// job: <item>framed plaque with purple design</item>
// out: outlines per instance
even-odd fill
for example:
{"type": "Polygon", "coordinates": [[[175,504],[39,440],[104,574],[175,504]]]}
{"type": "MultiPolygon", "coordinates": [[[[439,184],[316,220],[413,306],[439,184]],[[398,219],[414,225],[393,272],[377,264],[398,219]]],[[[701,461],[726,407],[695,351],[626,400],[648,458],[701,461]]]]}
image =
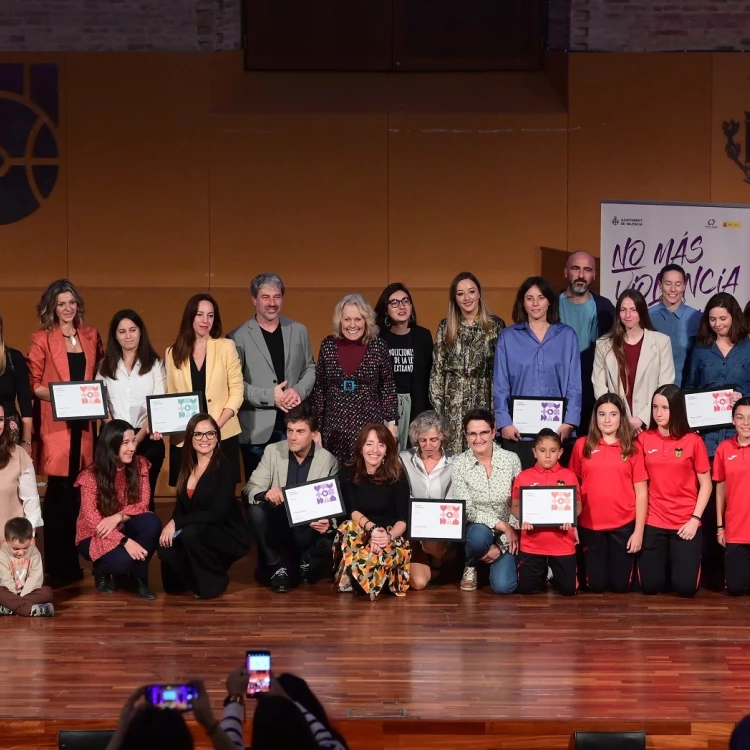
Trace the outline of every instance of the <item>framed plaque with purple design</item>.
{"type": "Polygon", "coordinates": [[[511,413],[513,424],[523,437],[535,437],[543,428],[549,428],[557,432],[559,428],[564,422],[565,410],[568,399],[562,398],[556,398],[513,396],[511,400],[511,413]]]}
{"type": "Polygon", "coordinates": [[[282,488],[286,511],[290,526],[296,526],[307,525],[314,521],[346,515],[339,483],[337,477],[333,476],[314,480],[296,486],[282,488]]]}

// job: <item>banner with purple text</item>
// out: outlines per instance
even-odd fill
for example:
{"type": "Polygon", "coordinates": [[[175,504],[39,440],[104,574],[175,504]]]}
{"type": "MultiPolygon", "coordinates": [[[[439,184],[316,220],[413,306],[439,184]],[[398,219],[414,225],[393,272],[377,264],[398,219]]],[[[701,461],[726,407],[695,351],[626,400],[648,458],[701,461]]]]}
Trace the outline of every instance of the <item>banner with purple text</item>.
{"type": "Polygon", "coordinates": [[[683,267],[687,276],[686,303],[701,310],[711,296],[718,292],[732,293],[743,308],[750,298],[750,205],[742,205],[603,201],[601,207],[600,281],[602,294],[615,302],[620,293],[629,287],[642,291],[650,307],[659,301],[658,275],[661,268],[669,263],[675,263],[683,267]]]}

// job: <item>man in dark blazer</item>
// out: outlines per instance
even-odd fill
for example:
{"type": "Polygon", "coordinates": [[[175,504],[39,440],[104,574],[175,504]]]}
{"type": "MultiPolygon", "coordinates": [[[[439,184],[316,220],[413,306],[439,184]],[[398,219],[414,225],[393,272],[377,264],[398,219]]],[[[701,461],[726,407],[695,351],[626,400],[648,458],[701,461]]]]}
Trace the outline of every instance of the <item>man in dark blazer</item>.
{"type": "Polygon", "coordinates": [[[596,259],[586,251],[577,251],[568,256],[564,272],[567,283],[566,289],[560,294],[559,307],[561,322],[574,328],[578,336],[581,355],[582,401],[581,418],[577,430],[579,436],[586,435],[595,400],[592,377],[596,340],[610,331],[614,322],[615,308],[610,300],[591,291],[591,287],[596,277],[596,259]]]}
{"type": "Polygon", "coordinates": [[[283,282],[276,274],[264,273],[255,277],[251,283],[250,292],[255,308],[255,315],[228,335],[236,346],[242,364],[244,385],[244,403],[238,414],[242,430],[239,441],[247,480],[260,462],[266,446],[285,438],[284,414],[308,397],[312,391],[315,380],[315,366],[306,326],[280,315],[285,289],[283,282]]]}

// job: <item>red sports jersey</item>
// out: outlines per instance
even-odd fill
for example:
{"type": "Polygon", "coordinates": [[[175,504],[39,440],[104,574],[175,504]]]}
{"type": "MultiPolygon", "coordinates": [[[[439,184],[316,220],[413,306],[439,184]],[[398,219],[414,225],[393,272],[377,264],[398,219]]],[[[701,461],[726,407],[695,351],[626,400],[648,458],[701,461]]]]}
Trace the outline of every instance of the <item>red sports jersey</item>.
{"type": "MultiPolygon", "coordinates": [[[[545,528],[532,531],[521,531],[520,548],[523,552],[540,555],[551,556],[558,556],[575,554],[575,533],[573,529],[566,531],[545,528]]],[[[551,470],[543,470],[538,464],[531,468],[523,471],[515,478],[512,490],[512,499],[520,499],[520,488],[538,486],[546,487],[561,486],[576,486],[577,494],[580,498],[580,486],[574,473],[568,469],[561,467],[558,462],[551,470]]]]}
{"type": "Polygon", "coordinates": [[[725,482],[726,501],[724,514],[725,536],[726,542],[736,544],[750,544],[750,446],[740,446],[735,436],[720,443],[715,454],[713,466],[713,479],[718,482],[725,482]]]}
{"type": "Polygon", "coordinates": [[[644,464],[642,452],[637,444],[635,453],[628,457],[623,457],[619,442],[608,444],[601,440],[596,448],[592,450],[590,458],[584,458],[583,451],[587,438],[583,436],[576,441],[572,454],[569,468],[575,473],[581,482],[582,510],[579,519],[580,525],[588,529],[599,531],[616,529],[635,521],[635,483],[647,481],[648,477],[644,464]]]}
{"type": "Polygon", "coordinates": [[[709,473],[710,467],[706,448],[702,439],[696,433],[688,433],[678,440],[671,437],[662,436],[657,429],[642,432],[637,438],[643,452],[646,469],[649,477],[649,507],[646,524],[659,528],[676,530],[682,527],[691,517],[694,512],[698,493],[697,474],[709,473]]]}

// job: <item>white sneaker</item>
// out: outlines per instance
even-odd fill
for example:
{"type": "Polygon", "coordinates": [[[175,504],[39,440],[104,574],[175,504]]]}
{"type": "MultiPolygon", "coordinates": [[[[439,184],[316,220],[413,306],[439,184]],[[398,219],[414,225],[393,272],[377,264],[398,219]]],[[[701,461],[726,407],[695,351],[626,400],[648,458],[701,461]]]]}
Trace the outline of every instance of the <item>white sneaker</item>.
{"type": "Polygon", "coordinates": [[[10,609],[3,606],[0,606],[0,616],[11,615],[13,615],[13,611],[10,609]]]}
{"type": "Polygon", "coordinates": [[[348,573],[345,573],[341,576],[338,587],[338,592],[345,593],[352,592],[353,588],[352,589],[351,579],[348,573]]]}
{"type": "Polygon", "coordinates": [[[466,566],[464,570],[460,585],[460,589],[463,591],[474,591],[477,587],[477,573],[476,568],[466,566]]]}

